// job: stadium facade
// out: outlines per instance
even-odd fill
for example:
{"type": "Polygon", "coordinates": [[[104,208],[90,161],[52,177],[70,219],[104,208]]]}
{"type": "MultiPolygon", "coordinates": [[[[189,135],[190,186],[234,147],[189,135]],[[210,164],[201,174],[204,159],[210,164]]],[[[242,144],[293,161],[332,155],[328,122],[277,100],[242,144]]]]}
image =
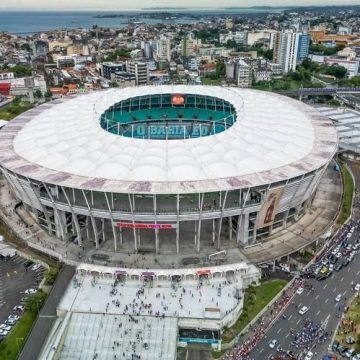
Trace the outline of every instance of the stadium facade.
{"type": "Polygon", "coordinates": [[[60,99],[33,109],[19,116],[0,131],[0,168],[15,195],[44,229],[64,242],[70,239],[81,245],[88,242],[98,248],[111,241],[114,251],[150,251],[156,253],[181,253],[186,250],[200,252],[207,246],[220,250],[230,246],[244,246],[266,240],[269,235],[292,224],[302,216],[311,203],[323,173],[337,150],[338,139],[331,121],[303,103],[277,94],[245,89],[197,86],[147,86],[106,91],[60,99]]]}

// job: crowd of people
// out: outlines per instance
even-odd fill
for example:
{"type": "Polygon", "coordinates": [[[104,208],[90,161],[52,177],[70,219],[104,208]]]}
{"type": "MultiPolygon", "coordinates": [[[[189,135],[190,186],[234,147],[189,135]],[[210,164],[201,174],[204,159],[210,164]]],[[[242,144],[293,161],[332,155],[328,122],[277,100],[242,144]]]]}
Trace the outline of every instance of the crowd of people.
{"type": "Polygon", "coordinates": [[[294,334],[292,330],[291,332],[293,335],[293,339],[291,343],[293,345],[297,348],[304,348],[308,350],[316,343],[320,336],[322,331],[321,324],[316,324],[311,320],[308,318],[304,320],[303,328],[296,334],[294,334]]]}

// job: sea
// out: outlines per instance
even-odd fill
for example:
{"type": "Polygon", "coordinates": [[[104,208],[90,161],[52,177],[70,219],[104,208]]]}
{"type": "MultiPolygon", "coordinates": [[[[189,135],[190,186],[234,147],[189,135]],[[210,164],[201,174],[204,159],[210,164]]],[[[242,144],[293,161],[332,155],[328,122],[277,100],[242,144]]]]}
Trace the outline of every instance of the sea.
{"type": "Polygon", "coordinates": [[[12,34],[29,35],[40,32],[63,29],[86,28],[91,28],[94,24],[103,27],[120,28],[126,26],[130,19],[138,21],[149,24],[166,23],[170,23],[181,24],[179,23],[192,24],[198,20],[190,17],[183,17],[172,20],[164,20],[154,17],[141,18],[141,13],[158,12],[185,13],[189,13],[197,15],[212,15],[227,14],[231,15],[238,14],[245,14],[272,13],[284,11],[284,8],[273,8],[269,9],[263,8],[237,8],[235,9],[207,9],[205,10],[187,9],[167,10],[169,9],[145,10],[135,10],[83,11],[29,11],[0,10],[0,31],[5,31],[12,34]],[[111,15],[116,14],[121,14],[125,16],[114,18],[97,18],[94,16],[107,14],[111,15]]]}

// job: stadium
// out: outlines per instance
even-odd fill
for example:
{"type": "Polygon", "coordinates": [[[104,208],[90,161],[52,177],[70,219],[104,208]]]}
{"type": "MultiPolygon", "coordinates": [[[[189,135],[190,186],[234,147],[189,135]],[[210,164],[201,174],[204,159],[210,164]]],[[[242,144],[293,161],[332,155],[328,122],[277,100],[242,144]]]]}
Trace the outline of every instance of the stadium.
{"type": "Polygon", "coordinates": [[[277,94],[245,89],[204,86],[169,85],[114,89],[57,100],[22,114],[5,126],[0,132],[0,168],[14,194],[26,207],[29,212],[46,231],[65,242],[69,240],[81,246],[86,244],[97,249],[107,248],[113,251],[164,254],[191,254],[244,246],[266,241],[267,237],[297,221],[304,214],[311,203],[323,173],[337,150],[338,139],[332,122],[312,108],[300,102],[277,94]]]}

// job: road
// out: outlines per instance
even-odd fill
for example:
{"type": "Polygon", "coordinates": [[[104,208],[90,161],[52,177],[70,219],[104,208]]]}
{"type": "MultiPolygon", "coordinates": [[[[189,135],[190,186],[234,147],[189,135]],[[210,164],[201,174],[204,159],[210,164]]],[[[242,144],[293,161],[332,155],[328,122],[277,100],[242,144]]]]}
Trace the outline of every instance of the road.
{"type": "MultiPolygon", "coordinates": [[[[330,333],[336,329],[339,319],[336,315],[337,311],[344,308],[345,302],[345,298],[348,299],[354,294],[351,288],[351,281],[355,283],[360,282],[360,254],[357,254],[347,267],[342,268],[339,272],[334,272],[328,279],[321,281],[317,281],[314,279],[307,280],[308,284],[313,285],[315,290],[311,291],[306,290],[300,295],[295,295],[294,300],[295,304],[291,304],[285,309],[284,313],[286,319],[281,316],[279,318],[268,331],[266,337],[260,341],[250,354],[250,359],[262,360],[269,359],[276,354],[276,350],[269,347],[269,343],[272,339],[276,339],[281,348],[294,351],[295,354],[299,354],[302,349],[297,349],[291,345],[293,337],[290,333],[291,329],[297,334],[303,327],[304,319],[309,318],[315,323],[322,323],[326,322],[326,330],[330,333]],[[310,308],[308,312],[303,316],[298,313],[299,309],[304,305],[310,308]],[[338,303],[334,299],[338,294],[342,294],[342,301],[338,303]]],[[[330,339],[325,342],[318,344],[314,350],[318,354],[314,359],[319,359],[327,353],[327,349],[331,340],[331,335],[330,339]]],[[[360,184],[360,169],[358,165],[351,164],[356,183],[360,184]]],[[[350,240],[352,242],[359,238],[359,229],[357,229],[350,240]]],[[[353,218],[359,218],[359,210],[357,205],[353,214],[353,218]]],[[[360,204],[360,196],[356,194],[355,203],[360,204]]]]}
{"type": "Polygon", "coordinates": [[[51,329],[56,319],[56,309],[61,298],[75,272],[75,268],[70,266],[65,265],[61,270],[45,303],[41,310],[38,318],[32,330],[20,355],[18,360],[32,360],[37,359],[51,329]]]}

